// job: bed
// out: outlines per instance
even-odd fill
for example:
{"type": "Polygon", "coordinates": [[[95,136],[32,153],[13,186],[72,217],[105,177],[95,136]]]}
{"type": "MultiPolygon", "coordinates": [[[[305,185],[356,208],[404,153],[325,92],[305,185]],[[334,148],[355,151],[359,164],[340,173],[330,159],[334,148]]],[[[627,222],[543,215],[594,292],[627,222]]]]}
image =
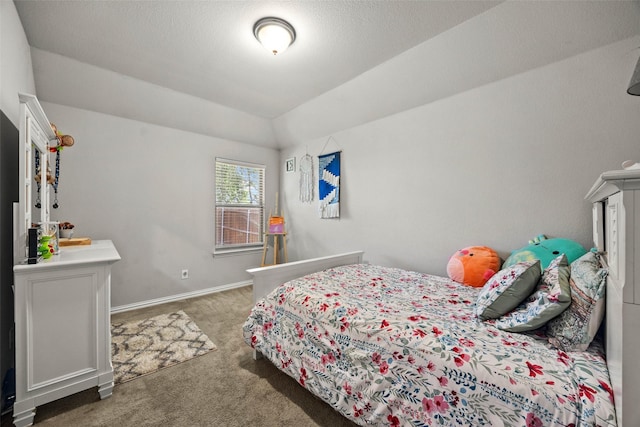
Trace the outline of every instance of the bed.
{"type": "Polygon", "coordinates": [[[637,219],[640,207],[640,171],[615,171],[602,174],[586,197],[593,205],[595,247],[601,252],[599,260],[609,273],[606,277],[606,314],[603,339],[596,338],[586,350],[565,352],[550,345],[543,329],[518,334],[498,329],[493,321],[482,321],[473,314],[480,290],[458,284],[444,277],[363,263],[363,252],[356,252],[249,270],[254,277],[254,307],[243,328],[244,340],[254,349],[256,357],[263,356],[346,417],[361,425],[478,425],[531,426],[574,425],[631,426],[640,425],[640,410],[634,400],[638,392],[638,373],[632,364],[638,359],[640,314],[637,309],[640,299],[635,247],[640,247],[637,219]]]}

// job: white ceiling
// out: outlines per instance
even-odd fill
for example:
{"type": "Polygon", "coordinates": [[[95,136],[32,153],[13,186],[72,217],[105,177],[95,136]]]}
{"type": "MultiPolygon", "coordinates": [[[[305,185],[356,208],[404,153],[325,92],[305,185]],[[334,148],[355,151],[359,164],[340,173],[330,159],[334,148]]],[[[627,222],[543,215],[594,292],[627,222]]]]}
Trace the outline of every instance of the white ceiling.
{"type": "Polygon", "coordinates": [[[16,6],[30,46],[211,101],[215,103],[267,119],[275,118],[383,63],[405,51],[498,5],[502,1],[348,1],[194,1],[109,1],[15,0],[16,6]],[[298,37],[289,50],[274,58],[253,37],[252,29],[255,22],[264,16],[275,16],[288,20],[295,28],[298,37]]]}
{"type": "MultiPolygon", "coordinates": [[[[510,1],[456,0],[294,0],[290,1],[242,0],[14,0],[30,46],[37,95],[43,101],[241,142],[273,148],[282,148],[318,138],[539,68],[640,34],[640,0],[621,1],[514,0],[510,1]],[[259,45],[252,32],[254,22],[267,15],[286,19],[296,28],[297,40],[287,51],[275,58],[259,45]]],[[[625,59],[631,73],[638,52],[630,51],[625,59]]]]}

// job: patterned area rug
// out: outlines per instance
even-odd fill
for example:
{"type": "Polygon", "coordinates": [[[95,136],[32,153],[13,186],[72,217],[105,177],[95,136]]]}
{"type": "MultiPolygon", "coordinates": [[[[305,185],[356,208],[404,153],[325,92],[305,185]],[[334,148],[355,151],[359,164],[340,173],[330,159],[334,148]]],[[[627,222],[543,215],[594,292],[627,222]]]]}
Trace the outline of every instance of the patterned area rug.
{"type": "Polygon", "coordinates": [[[111,324],[112,342],[112,360],[114,371],[114,381],[116,385],[202,355],[217,349],[215,345],[183,311],[169,314],[156,316],[142,321],[115,323],[111,324]]]}

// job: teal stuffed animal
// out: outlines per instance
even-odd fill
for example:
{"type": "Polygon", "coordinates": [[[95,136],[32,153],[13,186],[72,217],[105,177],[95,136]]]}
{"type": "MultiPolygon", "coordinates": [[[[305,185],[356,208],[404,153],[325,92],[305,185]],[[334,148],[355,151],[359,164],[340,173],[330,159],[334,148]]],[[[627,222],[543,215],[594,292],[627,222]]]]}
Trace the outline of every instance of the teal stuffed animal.
{"type": "Polygon", "coordinates": [[[569,239],[559,238],[548,238],[543,235],[539,235],[534,239],[529,241],[528,245],[522,248],[512,252],[502,266],[503,269],[519,262],[540,259],[542,269],[546,268],[550,262],[561,254],[565,254],[569,263],[579,258],[587,252],[580,244],[569,239]]]}

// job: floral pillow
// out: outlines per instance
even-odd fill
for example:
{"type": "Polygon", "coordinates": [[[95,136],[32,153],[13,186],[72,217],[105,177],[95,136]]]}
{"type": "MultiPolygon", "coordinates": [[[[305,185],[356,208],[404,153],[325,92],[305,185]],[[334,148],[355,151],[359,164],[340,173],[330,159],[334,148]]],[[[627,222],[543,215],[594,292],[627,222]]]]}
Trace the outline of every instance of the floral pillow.
{"type": "Polygon", "coordinates": [[[556,318],[548,323],[547,335],[551,344],[565,351],[582,351],[586,350],[597,332],[604,316],[606,280],[607,270],[601,267],[599,256],[593,252],[588,252],[571,264],[570,282],[571,292],[571,304],[569,308],[556,318]]]}
{"type": "Polygon", "coordinates": [[[491,277],[480,291],[475,307],[475,311],[476,316],[483,320],[497,318],[512,310],[516,307],[533,292],[541,276],[540,260],[520,262],[500,271],[491,277]]]}
{"type": "Polygon", "coordinates": [[[570,269],[566,256],[562,254],[553,260],[545,270],[536,290],[521,304],[517,308],[498,319],[494,325],[500,329],[513,332],[522,332],[536,329],[541,327],[567,309],[571,303],[570,276],[570,269]]]}

